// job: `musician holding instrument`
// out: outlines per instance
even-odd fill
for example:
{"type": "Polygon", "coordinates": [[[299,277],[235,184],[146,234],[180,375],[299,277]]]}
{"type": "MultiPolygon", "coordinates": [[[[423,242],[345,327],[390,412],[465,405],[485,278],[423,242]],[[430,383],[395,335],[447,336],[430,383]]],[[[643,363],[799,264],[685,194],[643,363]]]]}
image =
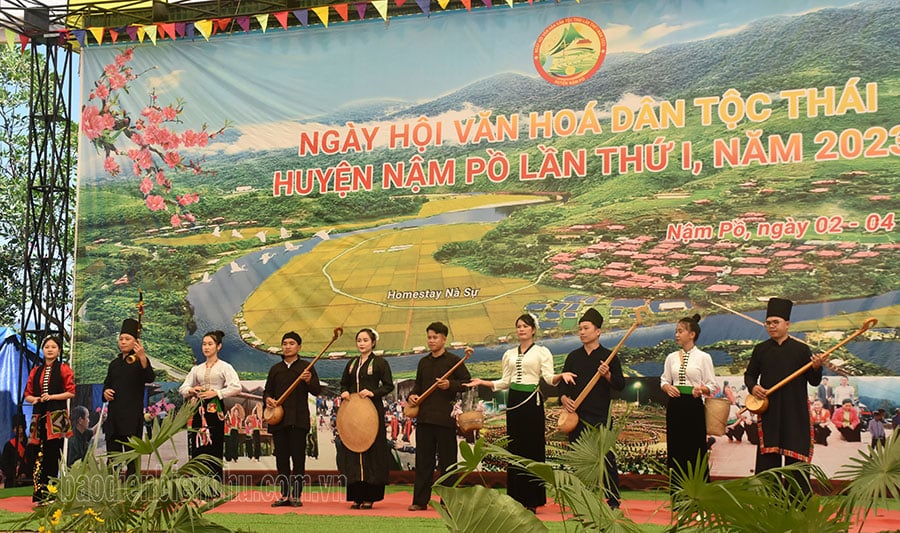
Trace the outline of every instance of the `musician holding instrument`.
{"type": "Polygon", "coordinates": [[[339,471],[346,479],[346,493],[347,501],[352,501],[351,509],[371,509],[374,502],[384,500],[385,485],[388,483],[390,455],[384,422],[385,416],[384,396],[395,390],[390,365],[384,358],[372,355],[377,342],[377,333],[370,328],[363,328],[356,334],[356,342],[360,355],[347,364],[341,377],[341,407],[345,408],[352,402],[367,398],[374,404],[378,422],[374,443],[366,450],[360,453],[354,452],[341,443],[337,447],[337,459],[339,471]],[[360,398],[350,398],[353,394],[360,398]]]}
{"type": "Polygon", "coordinates": [[[72,436],[72,429],[67,407],[67,401],[75,396],[74,374],[70,366],[61,361],[62,343],[59,337],[50,336],[43,340],[41,349],[44,356],[43,364],[34,367],[30,372],[24,393],[24,399],[33,405],[31,426],[32,430],[32,439],[40,445],[33,475],[34,487],[32,502],[41,506],[47,497],[47,486],[49,479],[59,475],[59,464],[62,454],[64,439],[72,436]]]}
{"type": "MultiPolygon", "coordinates": [[[[559,385],[560,401],[567,412],[577,414],[579,419],[577,425],[568,435],[569,442],[575,442],[588,424],[593,426],[606,425],[608,420],[612,390],[623,390],[625,381],[620,360],[616,356],[607,364],[606,359],[612,352],[600,344],[599,340],[603,319],[599,312],[590,307],[579,320],[579,336],[583,346],[569,353],[564,363],[563,372],[568,372],[577,376],[572,384],[563,381],[559,385]],[[575,400],[586,387],[589,381],[598,372],[601,378],[576,409],[575,400]]],[[[606,488],[607,504],[614,509],[620,507],[617,468],[614,454],[610,451],[606,458],[607,480],[609,484],[606,488]]]]}
{"type": "MultiPolygon", "coordinates": [[[[145,384],[154,382],[154,371],[143,346],[139,339],[141,326],[138,320],[127,318],[122,323],[118,340],[119,354],[110,362],[103,386],[103,400],[108,403],[107,416],[103,425],[107,452],[121,452],[125,450],[123,443],[133,436],[140,438],[143,434],[144,420],[145,384]]],[[[139,465],[136,461],[128,464],[126,472],[129,477],[138,473],[139,465]]]]}
{"type": "Polygon", "coordinates": [[[407,510],[414,511],[426,510],[431,497],[436,453],[438,457],[437,467],[442,476],[457,460],[456,424],[450,413],[456,394],[464,389],[463,383],[470,381],[470,375],[460,357],[445,349],[449,328],[441,322],[433,322],[427,326],[427,344],[431,353],[419,360],[414,386],[408,398],[409,405],[418,408],[416,430],[415,479],[413,501],[407,510]],[[420,394],[423,398],[420,404],[420,394]]]}
{"type": "MultiPolygon", "coordinates": [[[[671,478],[673,472],[688,472],[690,466],[707,453],[707,434],[704,410],[703,396],[708,396],[716,386],[714,365],[711,356],[697,347],[695,343],[701,331],[699,323],[700,316],[696,314],[690,317],[681,318],[676,325],[675,339],[680,349],[667,356],[661,378],[661,389],[668,397],[666,412],[667,469],[671,478]]],[[[726,380],[725,385],[727,391],[729,386],[726,380]]]]}
{"type": "Polygon", "coordinates": [[[289,506],[299,507],[303,505],[301,500],[303,480],[305,473],[306,437],[310,430],[310,416],[307,398],[309,394],[318,395],[321,391],[321,385],[315,370],[308,362],[300,360],[298,356],[303,341],[297,332],[291,331],[284,334],[282,340],[282,361],[271,367],[265,384],[263,398],[267,408],[276,408],[278,400],[289,388],[297,382],[296,388],[284,399],[280,406],[283,411],[283,416],[277,424],[269,423],[268,430],[273,435],[274,453],[276,460],[277,477],[281,498],[272,503],[272,507],[289,506]]]}
{"type": "MultiPolygon", "coordinates": [[[[571,373],[553,374],[553,355],[546,347],[535,344],[536,322],[533,316],[526,313],[516,319],[516,333],[519,343],[518,347],[507,350],[502,357],[502,378],[492,381],[476,378],[465,385],[469,387],[481,386],[490,387],[493,391],[509,390],[506,410],[507,434],[510,438],[508,449],[511,453],[536,461],[544,462],[546,458],[544,399],[540,391],[540,382],[542,378],[549,384],[555,386],[562,380],[573,384],[576,376],[571,373]]],[[[546,489],[535,477],[519,467],[509,465],[507,472],[507,494],[532,512],[536,512],[536,508],[546,504],[546,489]]]]}
{"type": "Polygon", "coordinates": [[[225,430],[225,420],[226,414],[223,402],[224,398],[238,395],[241,391],[240,380],[233,366],[219,358],[224,333],[220,331],[212,331],[203,335],[201,347],[205,360],[192,368],[179,390],[185,398],[198,403],[198,409],[188,426],[194,431],[188,432],[188,451],[191,458],[206,454],[220,460],[208,465],[213,474],[220,482],[224,481],[222,460],[224,456],[225,430]]]}
{"type": "MultiPolygon", "coordinates": [[[[821,381],[824,355],[812,356],[809,346],[789,336],[790,319],[793,302],[780,298],[772,298],[768,300],[765,324],[769,339],[756,345],[744,375],[745,383],[752,396],[745,400],[750,411],[761,412],[752,406],[754,401],[767,402],[768,406],[759,415],[760,425],[755,468],[756,473],[798,462],[812,462],[811,426],[807,385],[817,387],[821,381]],[[774,386],[809,363],[809,367],[802,375],[802,379],[792,379],[775,390],[774,386]]],[[[811,491],[809,479],[800,472],[795,472],[794,476],[804,494],[809,495],[811,491]]]]}

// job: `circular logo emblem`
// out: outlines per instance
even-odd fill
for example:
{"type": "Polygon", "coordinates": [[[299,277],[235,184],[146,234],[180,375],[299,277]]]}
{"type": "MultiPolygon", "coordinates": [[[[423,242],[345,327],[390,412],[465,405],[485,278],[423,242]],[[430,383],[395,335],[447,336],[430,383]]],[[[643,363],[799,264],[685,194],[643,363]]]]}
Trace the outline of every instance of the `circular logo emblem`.
{"type": "Polygon", "coordinates": [[[533,53],[533,59],[535,68],[545,80],[555,85],[568,86],[580,84],[594,75],[605,59],[607,48],[605,35],[596,23],[583,17],[568,17],[559,20],[547,27],[536,40],[533,53]]]}

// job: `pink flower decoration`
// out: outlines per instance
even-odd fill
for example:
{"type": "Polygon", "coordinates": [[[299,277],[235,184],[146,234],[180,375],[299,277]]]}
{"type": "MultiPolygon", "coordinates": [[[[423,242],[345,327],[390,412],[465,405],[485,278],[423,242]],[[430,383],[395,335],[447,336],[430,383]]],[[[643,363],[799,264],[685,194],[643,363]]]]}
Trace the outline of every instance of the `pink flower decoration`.
{"type": "Polygon", "coordinates": [[[174,120],[177,116],[178,112],[174,107],[170,106],[166,106],[162,111],[164,118],[169,121],[174,120]]]}
{"type": "Polygon", "coordinates": [[[140,188],[141,192],[146,196],[152,189],[153,188],[153,184],[149,178],[144,178],[141,183],[140,188]]]}
{"type": "Polygon", "coordinates": [[[120,89],[126,86],[127,80],[123,74],[117,73],[108,77],[110,89],[120,89]]]}
{"type": "Polygon", "coordinates": [[[155,176],[156,183],[161,186],[165,186],[167,181],[165,175],[163,171],[158,171],[155,176]]]}
{"type": "Polygon", "coordinates": [[[170,152],[166,152],[164,159],[169,168],[174,168],[181,163],[181,157],[179,153],[174,151],[170,152]]]}
{"type": "Polygon", "coordinates": [[[105,100],[109,95],[109,89],[106,85],[101,83],[96,87],[95,92],[98,97],[105,100]]]}
{"type": "Polygon", "coordinates": [[[154,195],[148,195],[145,201],[148,208],[152,211],[156,211],[163,210],[167,209],[164,198],[162,196],[154,195]]]}
{"type": "Polygon", "coordinates": [[[195,216],[191,213],[185,213],[183,216],[184,219],[191,223],[194,223],[196,219],[195,220],[195,216]]]}
{"type": "Polygon", "coordinates": [[[170,220],[170,223],[173,228],[177,228],[180,227],[181,223],[181,219],[178,214],[173,214],[170,220]]]}
{"type": "Polygon", "coordinates": [[[112,175],[115,176],[119,174],[121,170],[120,166],[115,160],[113,156],[108,156],[104,162],[104,169],[112,175]]]}

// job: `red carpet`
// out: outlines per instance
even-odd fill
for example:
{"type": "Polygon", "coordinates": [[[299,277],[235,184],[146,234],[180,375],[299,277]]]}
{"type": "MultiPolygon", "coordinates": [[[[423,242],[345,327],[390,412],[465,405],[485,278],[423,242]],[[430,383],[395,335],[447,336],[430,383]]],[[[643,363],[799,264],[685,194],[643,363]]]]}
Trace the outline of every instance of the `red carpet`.
{"type": "MultiPolygon", "coordinates": [[[[372,510],[352,510],[349,503],[344,500],[344,493],[305,493],[303,497],[303,507],[280,507],[274,508],[269,505],[276,499],[276,492],[250,490],[241,492],[231,501],[209,512],[215,513],[260,514],[341,515],[362,514],[366,515],[396,517],[421,517],[439,519],[438,513],[430,508],[425,511],[411,512],[406,509],[411,504],[411,492],[398,492],[386,495],[384,501],[376,503],[372,510]]],[[[625,515],[637,523],[663,525],[669,523],[669,514],[667,500],[624,500],[621,505],[625,515]]],[[[870,514],[862,528],[863,532],[895,531],[900,529],[900,511],[880,511],[877,515],[870,514]]],[[[5,511],[27,513],[32,511],[30,495],[0,499],[0,507],[5,511]]],[[[561,521],[563,517],[557,505],[550,504],[538,509],[537,516],[544,521],[561,521]]]]}

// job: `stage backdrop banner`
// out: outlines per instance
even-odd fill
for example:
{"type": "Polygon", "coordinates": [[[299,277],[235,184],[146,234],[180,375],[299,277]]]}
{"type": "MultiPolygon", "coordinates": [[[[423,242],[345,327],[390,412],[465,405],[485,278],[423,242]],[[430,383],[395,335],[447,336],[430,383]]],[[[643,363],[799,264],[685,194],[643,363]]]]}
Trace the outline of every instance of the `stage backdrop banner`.
{"type": "MultiPolygon", "coordinates": [[[[874,316],[879,323],[831,356],[828,373],[896,379],[898,343],[897,168],[900,155],[900,48],[896,44],[900,5],[881,1],[732,2],[553,2],[333,25],[142,44],[87,46],[81,56],[82,103],[79,166],[74,367],[79,383],[102,383],[122,318],[137,316],[139,290],[143,291],[143,338],[155,368],[177,382],[198,359],[204,332],[225,331],[222,355],[247,379],[264,379],[288,330],[303,336],[303,357],[317,355],[339,325],[346,331],[316,367],[322,378],[337,378],[355,349],[354,334],[363,326],[378,329],[378,352],[389,359],[396,379],[410,379],[425,348],[425,327],[434,320],[449,324],[451,350],[475,347],[470,369],[476,377],[498,377],[500,356],[515,340],[514,319],[524,311],[536,315],[543,343],[561,360],[579,345],[576,320],[590,306],[606,317],[603,345],[613,346],[633,320],[635,308],[647,305],[644,322],[620,353],[629,377],[658,377],[665,356],[674,350],[674,321],[697,312],[703,317],[700,347],[712,353],[720,376],[742,375],[754,344],[764,339],[765,300],[774,295],[795,300],[791,330],[818,350],[828,349],[874,316]]],[[[868,407],[900,405],[896,387],[872,387],[868,407]]]]}

